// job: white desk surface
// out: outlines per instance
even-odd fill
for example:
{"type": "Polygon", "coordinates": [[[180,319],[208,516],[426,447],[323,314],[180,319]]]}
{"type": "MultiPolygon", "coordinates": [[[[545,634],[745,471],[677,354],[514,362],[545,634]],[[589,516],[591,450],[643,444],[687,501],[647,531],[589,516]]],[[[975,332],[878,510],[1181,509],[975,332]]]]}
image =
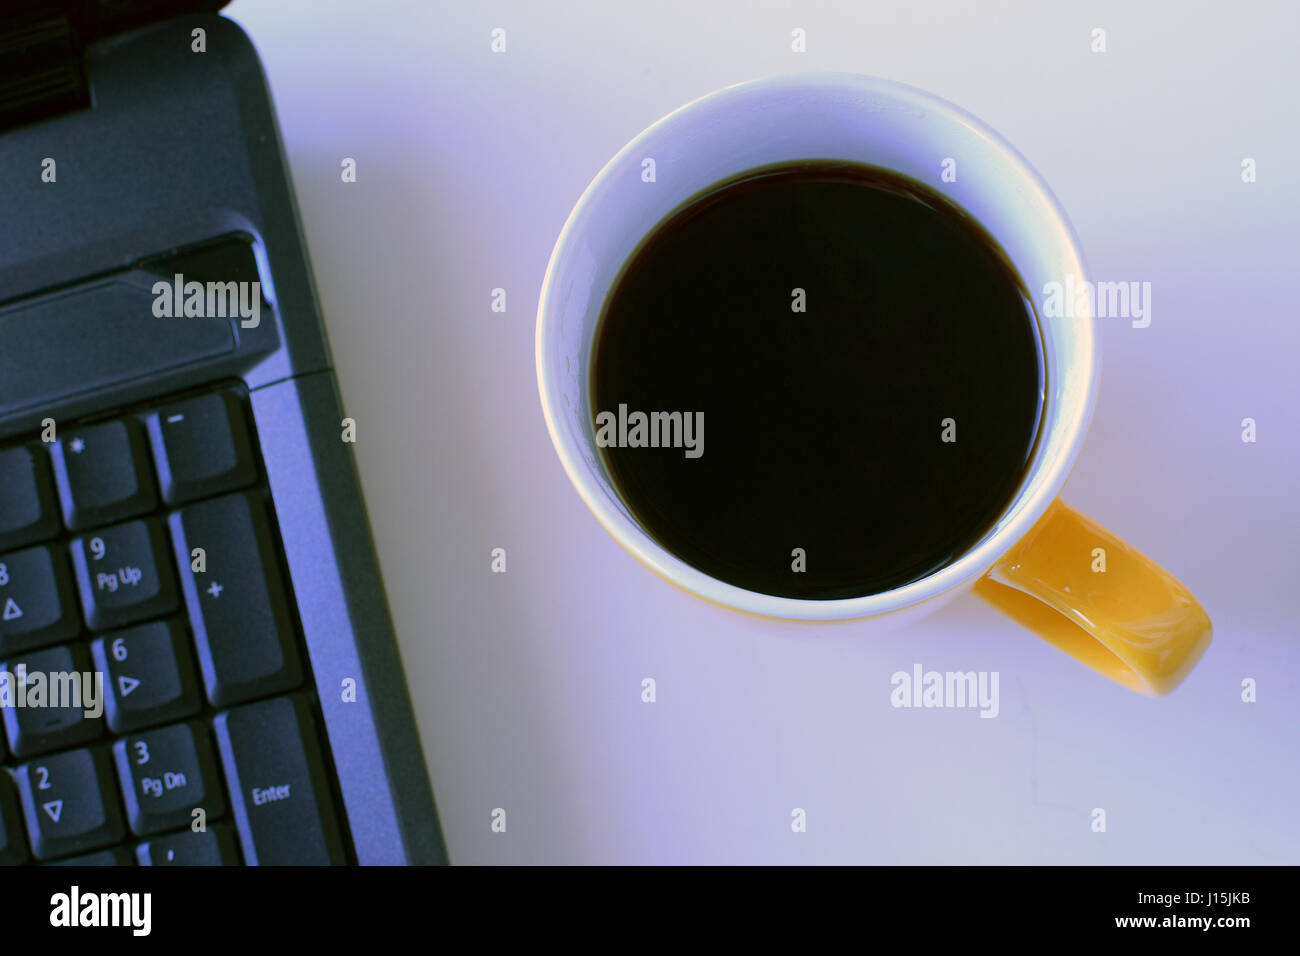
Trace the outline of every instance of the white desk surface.
{"type": "Polygon", "coordinates": [[[1298,131],[1294,4],[1260,3],[1241,16],[1181,3],[1097,3],[1075,12],[1044,4],[687,2],[403,3],[392,0],[236,0],[228,10],[259,47],[276,101],[348,413],[359,421],[359,464],[449,850],[456,863],[1293,863],[1300,859],[1300,661],[1296,601],[1300,548],[1296,240],[1298,131]],[[1010,139],[1045,176],[1073,219],[1096,279],[1152,281],[1152,325],[1106,324],[1101,402],[1065,497],[1164,563],[1198,594],[1217,625],[1213,646],[1184,686],[1167,699],[1147,700],[1097,677],[969,596],[905,631],[868,639],[850,627],[790,629],[714,608],[646,572],[596,524],[566,480],[544,428],[534,375],[533,334],[540,283],[559,228],[589,179],[631,136],[679,104],[732,82],[784,71],[857,70],[920,85],[973,111],[1010,139]],[[1002,713],[891,708],[889,676],[919,663],[932,670],[998,670],[1002,713]],[[340,183],[342,157],[358,159],[358,183],[340,183]],[[507,548],[507,574],[489,572],[493,547],[507,548]],[[489,311],[491,288],[507,289],[507,314],[489,311]],[[507,53],[489,51],[491,28],[507,29],[507,53]],[[792,28],[807,30],[808,53],[789,52],[792,28]],[[1241,183],[1241,158],[1257,159],[1258,182],[1241,183]],[[1089,52],[1092,28],[1106,28],[1107,53],[1089,52]],[[658,702],[641,703],[641,678],[656,678],[658,702]],[[1242,679],[1258,681],[1258,703],[1240,701],[1242,679]],[[1258,442],[1241,442],[1242,418],[1258,421],[1258,442]],[[794,807],[807,810],[807,833],[791,832],[794,807]],[[506,833],[491,832],[493,808],[507,810],[506,833]],[[1095,807],[1107,810],[1107,833],[1090,830],[1095,807]]]}

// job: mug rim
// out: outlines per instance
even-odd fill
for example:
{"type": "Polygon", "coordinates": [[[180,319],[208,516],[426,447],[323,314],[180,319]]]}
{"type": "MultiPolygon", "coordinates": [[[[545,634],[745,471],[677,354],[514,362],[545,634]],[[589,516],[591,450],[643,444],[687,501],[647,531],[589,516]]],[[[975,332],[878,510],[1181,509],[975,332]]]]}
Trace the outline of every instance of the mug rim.
{"type": "Polygon", "coordinates": [[[1061,423],[1064,451],[1049,462],[1040,462],[1028,469],[1016,492],[989,525],[996,529],[954,560],[926,576],[892,589],[858,597],[827,600],[785,597],[745,589],[708,575],[671,553],[629,517],[611,506],[600,489],[609,484],[605,476],[594,474],[557,419],[563,412],[554,405],[556,371],[547,366],[545,346],[557,320],[555,274],[574,240],[574,226],[617,169],[650,138],[704,102],[746,91],[761,92],[846,87],[888,96],[904,104],[922,107],[968,128],[993,145],[1019,181],[1037,190],[1069,255],[1079,264],[1083,280],[1088,273],[1078,238],[1058,199],[1024,156],[1001,135],[965,109],[917,87],[895,81],[852,72],[815,72],[781,75],[733,83],[686,102],[646,127],[604,164],[570,211],[549,258],[541,289],[535,335],[535,359],[542,410],[552,444],[569,479],[587,507],[611,536],[639,561],[669,581],[713,602],[763,616],[794,620],[836,620],[873,617],[913,607],[968,585],[988,571],[1044,514],[1063,488],[1081,450],[1094,411],[1100,376],[1100,333],[1094,315],[1075,317],[1076,362],[1087,364],[1086,392],[1073,415],[1061,423]],[[1039,486],[1026,496],[1023,489],[1037,476],[1039,486]],[[999,527],[995,527],[1015,508],[1020,511],[999,527]]]}

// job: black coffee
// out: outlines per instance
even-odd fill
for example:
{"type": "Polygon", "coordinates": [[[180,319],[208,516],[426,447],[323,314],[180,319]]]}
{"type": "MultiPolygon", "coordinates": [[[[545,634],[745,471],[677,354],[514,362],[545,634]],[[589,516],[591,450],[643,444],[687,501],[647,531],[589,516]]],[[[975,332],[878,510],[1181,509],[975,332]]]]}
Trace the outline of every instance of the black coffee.
{"type": "Polygon", "coordinates": [[[839,599],[881,592],[924,577],[954,560],[982,537],[1015,494],[1034,444],[1044,389],[1035,316],[1022,281],[995,240],[961,209],[930,188],[894,173],[858,164],[816,161],[755,170],[699,194],[665,219],[630,257],[607,300],[597,333],[591,385],[598,442],[617,489],[642,526],[672,553],[711,576],[752,591],[804,599],[839,599]]]}

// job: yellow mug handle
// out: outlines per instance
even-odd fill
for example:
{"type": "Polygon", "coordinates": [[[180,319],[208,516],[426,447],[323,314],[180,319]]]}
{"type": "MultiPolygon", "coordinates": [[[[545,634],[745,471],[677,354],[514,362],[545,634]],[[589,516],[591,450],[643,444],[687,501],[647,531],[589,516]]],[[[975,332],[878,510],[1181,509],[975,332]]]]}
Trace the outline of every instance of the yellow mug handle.
{"type": "Polygon", "coordinates": [[[1196,665],[1211,641],[1211,620],[1194,596],[1172,575],[1091,519],[1057,499],[1030,531],[974,586],[977,594],[1036,634],[1091,668],[1133,690],[1154,697],[1171,692],[1196,665]]]}

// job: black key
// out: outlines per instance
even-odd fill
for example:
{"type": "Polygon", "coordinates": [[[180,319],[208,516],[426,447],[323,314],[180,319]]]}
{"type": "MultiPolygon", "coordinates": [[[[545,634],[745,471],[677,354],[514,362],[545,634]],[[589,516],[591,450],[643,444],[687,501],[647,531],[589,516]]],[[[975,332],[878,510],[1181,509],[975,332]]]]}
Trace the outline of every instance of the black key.
{"type": "Polygon", "coordinates": [[[176,611],[178,602],[168,545],[160,524],[151,519],[114,526],[73,540],[69,548],[86,621],[92,631],[113,628],[176,611]]]}
{"type": "Polygon", "coordinates": [[[41,447],[21,446],[0,451],[0,552],[16,549],[28,544],[54,537],[60,530],[59,513],[47,456],[41,447]]]}
{"type": "Polygon", "coordinates": [[[135,862],[129,850],[124,847],[116,847],[84,855],[60,860],[42,865],[49,866],[133,866],[135,862]]]}
{"type": "Polygon", "coordinates": [[[91,671],[87,652],[81,645],[66,645],[33,652],[0,664],[0,672],[12,674],[12,694],[16,706],[0,708],[11,751],[19,758],[26,758],[95,740],[103,733],[103,722],[100,716],[103,712],[102,679],[91,671]]]}
{"type": "Polygon", "coordinates": [[[257,472],[243,412],[238,397],[223,391],[175,402],[148,416],[148,427],[162,495],[167,503],[175,505],[243,488],[254,482],[257,472]]]}
{"type": "Polygon", "coordinates": [[[87,851],[121,842],[125,834],[112,768],[106,751],[100,748],[87,748],[59,753],[20,766],[16,774],[20,800],[33,854],[39,861],[87,851]]]}
{"type": "Polygon", "coordinates": [[[206,728],[197,724],[178,724],[130,736],[115,742],[113,751],[130,827],[138,836],[193,825],[195,808],[203,810],[202,820],[219,817],[225,812],[225,804],[206,728]]]}
{"type": "Polygon", "coordinates": [[[81,632],[80,617],[75,608],[70,576],[61,546],[39,546],[22,551],[0,556],[0,654],[16,653],[74,637],[81,632]]]}
{"type": "Polygon", "coordinates": [[[240,865],[240,860],[234,834],[228,825],[216,824],[201,832],[184,832],[158,837],[140,845],[137,849],[140,866],[219,866],[240,865]]]}
{"type": "Polygon", "coordinates": [[[221,707],[295,687],[301,682],[301,669],[294,647],[291,620],[264,507],[259,498],[239,493],[185,507],[170,517],[170,526],[206,692],[213,705],[221,707]],[[193,553],[196,548],[203,548],[206,571],[195,572],[193,553]]]}
{"type": "Polygon", "coordinates": [[[185,625],[177,619],[152,622],[99,638],[91,646],[95,669],[104,674],[107,724],[114,733],[121,733],[188,717],[200,712],[202,701],[185,625]]]}
{"type": "Polygon", "coordinates": [[[139,423],[132,420],[118,420],[67,431],[51,448],[53,469],[61,500],[65,523],[70,529],[80,530],[130,518],[151,510],[156,505],[157,498],[145,435],[139,423]]]}
{"type": "Polygon", "coordinates": [[[6,770],[0,767],[0,866],[23,864],[28,856],[26,842],[19,815],[17,797],[13,781],[6,770]]]}
{"type": "Polygon", "coordinates": [[[303,699],[295,695],[245,705],[217,715],[213,722],[245,860],[250,865],[326,865],[345,862],[314,722],[303,699]]]}

